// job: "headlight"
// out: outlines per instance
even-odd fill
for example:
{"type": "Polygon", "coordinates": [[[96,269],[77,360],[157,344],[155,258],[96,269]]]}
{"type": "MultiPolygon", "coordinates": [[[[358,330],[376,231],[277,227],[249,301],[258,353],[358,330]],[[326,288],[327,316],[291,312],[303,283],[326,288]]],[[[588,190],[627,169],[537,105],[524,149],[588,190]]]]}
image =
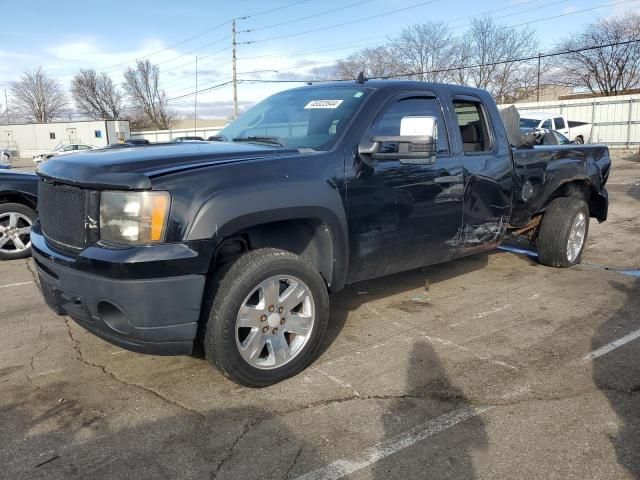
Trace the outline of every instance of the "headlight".
{"type": "Polygon", "coordinates": [[[121,243],[138,244],[163,242],[164,240],[171,197],[168,192],[154,191],[150,192],[102,192],[100,199],[100,239],[121,243]]]}

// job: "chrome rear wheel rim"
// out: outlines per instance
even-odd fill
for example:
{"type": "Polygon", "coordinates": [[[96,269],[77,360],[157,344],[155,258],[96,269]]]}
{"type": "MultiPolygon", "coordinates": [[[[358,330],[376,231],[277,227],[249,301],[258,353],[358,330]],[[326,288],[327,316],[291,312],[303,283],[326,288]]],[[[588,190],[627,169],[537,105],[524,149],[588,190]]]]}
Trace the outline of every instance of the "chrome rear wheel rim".
{"type": "Polygon", "coordinates": [[[23,252],[31,247],[31,241],[30,236],[32,224],[32,220],[25,215],[18,212],[6,212],[0,214],[0,253],[11,254],[19,252],[23,252]]]}
{"type": "Polygon", "coordinates": [[[568,262],[574,262],[578,257],[584,244],[586,232],[586,227],[587,223],[586,216],[583,212],[579,212],[575,218],[570,231],[566,251],[568,262]]]}
{"type": "Polygon", "coordinates": [[[315,303],[310,289],[303,281],[293,275],[277,275],[266,279],[256,286],[244,300],[237,315],[235,329],[236,343],[239,353],[248,364],[259,369],[268,370],[275,369],[287,364],[301,353],[312,335],[315,322],[315,303]]]}

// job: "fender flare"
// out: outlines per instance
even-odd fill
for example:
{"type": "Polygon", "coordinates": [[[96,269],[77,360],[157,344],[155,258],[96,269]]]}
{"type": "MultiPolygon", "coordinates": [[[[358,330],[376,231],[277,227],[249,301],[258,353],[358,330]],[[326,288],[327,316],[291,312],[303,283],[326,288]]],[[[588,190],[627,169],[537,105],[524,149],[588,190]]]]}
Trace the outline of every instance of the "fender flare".
{"type": "Polygon", "coordinates": [[[348,229],[345,209],[340,195],[336,188],[328,182],[308,181],[303,180],[281,183],[252,186],[217,192],[202,205],[189,228],[186,240],[220,240],[252,227],[280,221],[306,219],[318,220],[325,225],[331,234],[333,245],[333,274],[332,289],[338,290],[342,288],[346,280],[348,264],[348,229]]]}

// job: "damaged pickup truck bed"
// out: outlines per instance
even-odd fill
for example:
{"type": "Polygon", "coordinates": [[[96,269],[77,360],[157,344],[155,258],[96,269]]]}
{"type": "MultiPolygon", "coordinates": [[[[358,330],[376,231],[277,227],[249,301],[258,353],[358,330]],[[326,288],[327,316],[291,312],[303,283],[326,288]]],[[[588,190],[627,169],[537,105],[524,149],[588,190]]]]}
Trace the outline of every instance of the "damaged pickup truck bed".
{"type": "Polygon", "coordinates": [[[484,91],[456,86],[414,82],[358,81],[309,86],[279,93],[261,102],[221,131],[215,142],[182,143],[84,152],[40,165],[39,222],[32,229],[31,241],[45,299],[55,312],[68,315],[96,335],[125,348],[150,354],[188,354],[200,344],[210,362],[235,381],[251,386],[266,386],[298,373],[317,356],[329,321],[329,292],[339,291],[345,284],[449,260],[497,247],[508,235],[526,235],[538,249],[540,262],[549,266],[566,267],[579,263],[591,219],[606,220],[608,204],[606,188],[610,162],[607,146],[541,146],[514,148],[492,97],[484,91]]]}

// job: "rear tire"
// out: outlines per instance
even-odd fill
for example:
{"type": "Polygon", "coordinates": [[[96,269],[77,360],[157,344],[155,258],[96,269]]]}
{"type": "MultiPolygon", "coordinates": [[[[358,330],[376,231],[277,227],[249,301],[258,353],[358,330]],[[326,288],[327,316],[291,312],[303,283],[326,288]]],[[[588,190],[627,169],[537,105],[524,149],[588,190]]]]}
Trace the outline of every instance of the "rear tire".
{"type": "Polygon", "coordinates": [[[0,260],[8,260],[26,258],[31,255],[31,246],[30,231],[31,227],[37,218],[37,213],[32,209],[22,204],[14,203],[0,204],[0,260]]]}
{"type": "Polygon", "coordinates": [[[542,220],[538,237],[538,247],[539,261],[544,265],[562,268],[573,266],[579,263],[586,243],[589,226],[589,208],[582,198],[574,197],[562,197],[554,200],[547,209],[542,220]]]}
{"type": "Polygon", "coordinates": [[[579,136],[575,138],[573,142],[575,144],[580,144],[578,145],[584,144],[584,140],[582,136],[579,136]]]}
{"type": "Polygon", "coordinates": [[[326,286],[320,274],[297,255],[281,250],[266,248],[246,252],[227,264],[216,276],[210,287],[207,297],[213,299],[206,323],[204,338],[204,349],[207,360],[225,375],[240,384],[251,387],[264,387],[274,384],[297,374],[315,360],[325,336],[329,318],[329,300],[326,286]]]}

